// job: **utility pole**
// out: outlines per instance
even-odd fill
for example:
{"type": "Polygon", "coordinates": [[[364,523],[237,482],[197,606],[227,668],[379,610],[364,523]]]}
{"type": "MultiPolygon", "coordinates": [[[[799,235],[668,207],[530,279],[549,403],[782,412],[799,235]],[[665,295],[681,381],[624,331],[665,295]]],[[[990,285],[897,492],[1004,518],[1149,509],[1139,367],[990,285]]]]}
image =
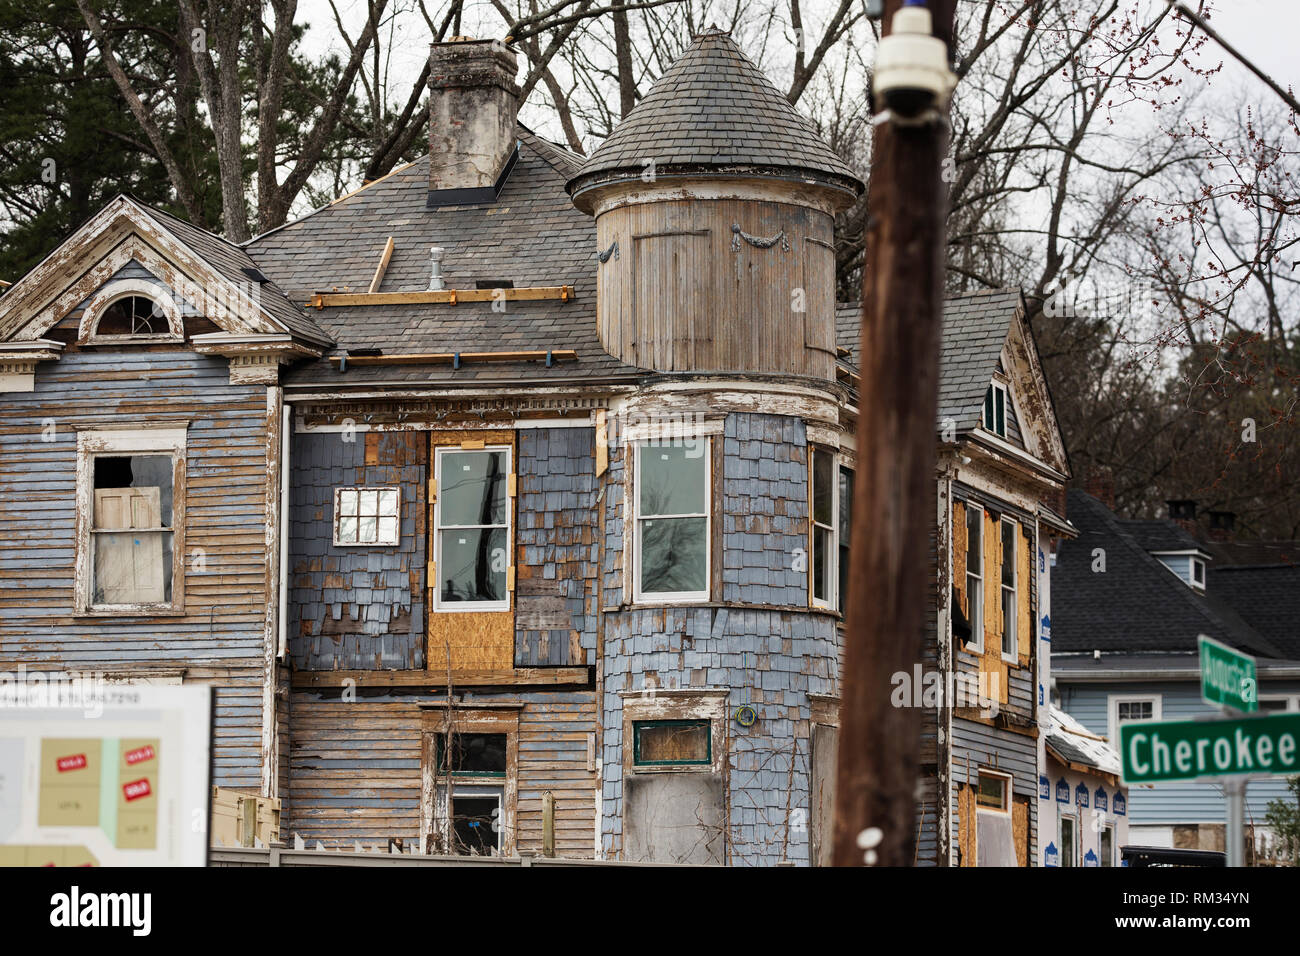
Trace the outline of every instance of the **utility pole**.
{"type": "MultiPolygon", "coordinates": [[[[940,173],[949,142],[946,98],[926,120],[906,124],[877,115],[869,180],[862,316],[858,437],[846,638],[835,793],[834,865],[864,865],[862,835],[875,828],[881,831],[873,852],[878,865],[901,866],[914,863],[917,777],[920,759],[921,709],[891,706],[892,674],[911,672],[922,659],[924,618],[935,584],[928,553],[935,520],[937,397],[944,283],[947,197],[940,173]]],[[[929,0],[934,35],[951,49],[956,0],[929,0]]],[[[904,0],[885,0],[883,25],[887,34],[904,0]]],[[[877,96],[876,112],[887,108],[877,96]]]]}

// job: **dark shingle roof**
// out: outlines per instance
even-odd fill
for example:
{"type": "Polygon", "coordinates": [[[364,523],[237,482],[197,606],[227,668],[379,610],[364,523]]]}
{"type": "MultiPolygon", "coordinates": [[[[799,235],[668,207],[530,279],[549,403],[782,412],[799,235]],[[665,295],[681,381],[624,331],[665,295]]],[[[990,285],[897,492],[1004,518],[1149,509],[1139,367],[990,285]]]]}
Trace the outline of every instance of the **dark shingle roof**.
{"type": "Polygon", "coordinates": [[[1275,566],[1210,568],[1207,586],[1210,593],[1233,608],[1238,615],[1283,652],[1287,658],[1300,660],[1300,565],[1273,565],[1275,566]]]}
{"type": "Polygon", "coordinates": [[[702,167],[782,173],[803,178],[811,175],[856,196],[864,186],[851,168],[829,148],[810,121],[797,111],[727,33],[712,28],[698,36],[586,162],[567,188],[575,194],[594,183],[642,176],[651,160],[659,177],[702,167]]]}
{"type": "Polygon", "coordinates": [[[246,247],[262,269],[302,302],[313,292],[335,289],[366,290],[389,235],[396,243],[380,292],[427,290],[430,246],[444,247],[443,274],[447,288],[473,289],[477,281],[510,279],[515,287],[572,285],[574,300],[508,301],[506,312],[494,312],[490,302],[450,305],[396,305],[330,308],[311,313],[337,340],[339,349],[377,348],[392,353],[575,349],[579,360],[550,367],[524,362],[463,365],[461,369],[433,365],[351,366],[342,374],[326,360],[293,367],[286,375],[287,384],[354,384],[372,381],[530,381],[535,384],[639,374],[604,351],[599,344],[595,308],[595,227],[592,219],[574,208],[563,187],[570,154],[519,127],[521,154],[495,203],[427,209],[428,156],[375,183],[293,223],[252,240],[246,247]]]}
{"type": "Polygon", "coordinates": [[[1162,519],[1150,520],[1120,519],[1123,526],[1146,551],[1153,552],[1207,550],[1181,526],[1170,520],[1162,519]]]}
{"type": "MultiPolygon", "coordinates": [[[[995,371],[1015,313],[1022,307],[1021,293],[1014,289],[980,291],[949,297],[945,300],[940,375],[938,420],[953,418],[959,431],[966,431],[978,425],[984,398],[995,371]]],[[[840,304],[836,314],[838,345],[851,353],[842,363],[856,372],[859,364],[860,308],[859,304],[840,304]]]]}
{"type": "MultiPolygon", "coordinates": [[[[302,307],[291,302],[276,282],[256,283],[243,270],[247,268],[258,269],[256,263],[243,248],[152,206],[145,206],[150,214],[166,229],[225,278],[242,287],[250,284],[257,289],[262,307],[295,335],[318,345],[330,345],[333,341],[329,334],[302,307]]],[[[273,277],[262,270],[268,281],[273,277]]]]}
{"type": "Polygon", "coordinates": [[[1198,635],[1202,633],[1252,654],[1272,658],[1285,658],[1289,655],[1253,627],[1212,589],[1204,594],[1194,591],[1147,551],[1129,528],[1097,499],[1075,488],[1069,491],[1067,517],[1079,530],[1079,538],[1062,542],[1052,577],[1052,634],[1053,652],[1196,653],[1198,635]],[[1105,571],[1093,571],[1096,548],[1104,551],[1105,571]]]}

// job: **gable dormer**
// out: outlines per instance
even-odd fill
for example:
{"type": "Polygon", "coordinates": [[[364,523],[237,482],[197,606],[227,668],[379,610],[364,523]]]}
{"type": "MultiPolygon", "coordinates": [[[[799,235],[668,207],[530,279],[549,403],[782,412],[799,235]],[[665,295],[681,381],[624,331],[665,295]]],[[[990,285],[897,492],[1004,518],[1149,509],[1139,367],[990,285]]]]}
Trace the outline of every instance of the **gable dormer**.
{"type": "Polygon", "coordinates": [[[331,343],[330,338],[262,276],[243,249],[125,196],[118,196],[0,298],[0,392],[31,392],[39,363],[56,361],[73,350],[180,348],[229,359],[231,383],[276,383],[281,365],[304,357],[319,356],[331,343]]]}

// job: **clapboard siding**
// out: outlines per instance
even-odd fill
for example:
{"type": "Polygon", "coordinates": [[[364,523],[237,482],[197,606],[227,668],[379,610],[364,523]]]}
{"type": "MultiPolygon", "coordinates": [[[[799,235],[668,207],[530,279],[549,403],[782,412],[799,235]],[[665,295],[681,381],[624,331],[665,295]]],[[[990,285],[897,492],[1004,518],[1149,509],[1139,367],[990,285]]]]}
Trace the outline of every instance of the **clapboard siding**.
{"type": "MultiPolygon", "coordinates": [[[[1199,682],[1159,682],[1100,684],[1071,684],[1061,671],[1056,677],[1063,709],[1094,733],[1104,737],[1110,735],[1108,699],[1111,695],[1160,696],[1163,720],[1201,719],[1219,712],[1201,700],[1199,682]]],[[[1131,787],[1128,812],[1131,824],[1220,823],[1226,819],[1226,805],[1219,786],[1209,783],[1161,783],[1148,787],[1131,787]]],[[[1269,800],[1293,801],[1284,777],[1249,780],[1246,791],[1247,819],[1262,822],[1269,800]]],[[[1300,681],[1261,681],[1259,691],[1262,697],[1272,694],[1300,694],[1300,681]]]]}
{"type": "Polygon", "coordinates": [[[214,784],[252,788],[260,784],[261,684],[265,606],[265,386],[230,386],[228,362],[179,350],[68,351],[59,361],[39,364],[33,393],[5,393],[5,426],[0,435],[0,591],[0,663],[44,670],[70,669],[117,673],[173,671],[214,687],[214,784]],[[184,616],[92,619],[74,617],[77,427],[107,425],[138,427],[189,419],[186,466],[184,616]]]}
{"type": "MultiPolygon", "coordinates": [[[[420,704],[439,699],[414,695],[364,697],[351,702],[317,693],[296,693],[291,698],[288,802],[284,830],[310,842],[319,841],[328,847],[350,847],[355,840],[367,845],[394,837],[419,841],[422,774],[422,729],[420,704]]],[[[595,772],[588,770],[588,738],[596,731],[594,691],[574,692],[467,695],[460,705],[468,710],[478,703],[520,703],[517,778],[516,836],[518,849],[542,849],[542,798],[548,790],[556,797],[556,852],[560,856],[589,858],[595,854],[595,772]]]]}
{"type": "MultiPolygon", "coordinates": [[[[952,726],[953,748],[951,790],[954,812],[952,818],[951,846],[959,846],[960,803],[958,787],[964,784],[976,784],[979,769],[994,770],[1013,775],[1013,795],[1028,799],[1029,817],[1028,861],[1038,860],[1038,836],[1037,831],[1039,780],[1037,742],[1035,737],[1003,730],[978,722],[954,716],[952,726]]],[[[963,865],[973,865],[966,860],[963,865]]]]}

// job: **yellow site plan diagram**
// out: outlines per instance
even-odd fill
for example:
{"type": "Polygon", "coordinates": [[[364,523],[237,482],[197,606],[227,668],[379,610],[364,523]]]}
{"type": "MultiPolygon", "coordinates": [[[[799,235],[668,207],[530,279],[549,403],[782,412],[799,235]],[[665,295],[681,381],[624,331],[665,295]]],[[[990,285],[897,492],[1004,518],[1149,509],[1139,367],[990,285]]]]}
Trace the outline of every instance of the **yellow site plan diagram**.
{"type": "Polygon", "coordinates": [[[203,865],[206,861],[207,803],[210,750],[210,704],[208,688],[76,682],[41,686],[29,681],[0,686],[0,866],[203,865]]]}

